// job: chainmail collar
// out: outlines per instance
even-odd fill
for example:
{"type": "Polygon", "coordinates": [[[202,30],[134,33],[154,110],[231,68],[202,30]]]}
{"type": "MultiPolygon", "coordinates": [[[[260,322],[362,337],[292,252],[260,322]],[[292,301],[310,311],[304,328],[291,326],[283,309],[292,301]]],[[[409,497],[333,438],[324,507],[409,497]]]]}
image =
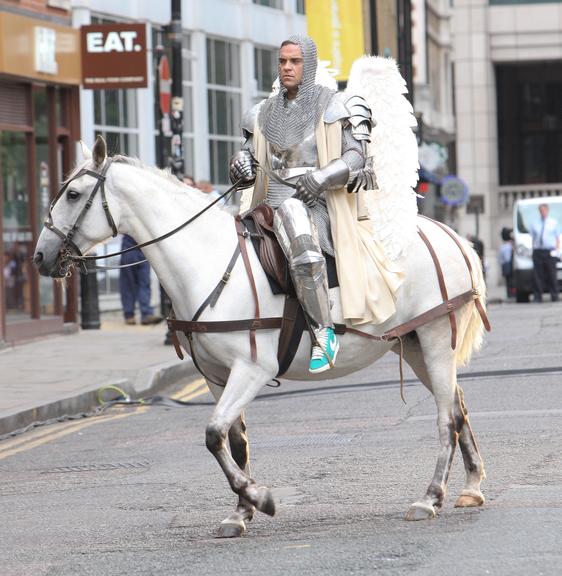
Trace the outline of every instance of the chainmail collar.
{"type": "Polygon", "coordinates": [[[302,35],[293,35],[288,38],[288,41],[299,46],[303,55],[303,78],[298,90],[296,98],[290,102],[287,98],[287,90],[280,81],[280,91],[264,102],[257,119],[261,130],[267,140],[282,149],[290,148],[302,141],[307,134],[316,127],[334,91],[330,89],[315,83],[317,64],[317,49],[315,43],[310,37],[302,35]]]}

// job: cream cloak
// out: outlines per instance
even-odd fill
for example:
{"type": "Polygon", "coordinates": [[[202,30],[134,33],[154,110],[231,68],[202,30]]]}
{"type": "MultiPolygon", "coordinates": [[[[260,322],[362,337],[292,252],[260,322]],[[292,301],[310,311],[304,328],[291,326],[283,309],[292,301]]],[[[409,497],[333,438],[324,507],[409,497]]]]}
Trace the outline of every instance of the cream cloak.
{"type": "MultiPolygon", "coordinates": [[[[344,319],[353,324],[371,323],[375,324],[382,323],[395,313],[395,294],[402,282],[404,274],[399,264],[388,260],[379,244],[373,239],[372,222],[368,220],[357,220],[357,196],[342,189],[326,193],[327,204],[335,252],[335,256],[340,288],[341,305],[344,319]]],[[[341,145],[342,129],[340,121],[328,125],[321,120],[316,130],[316,140],[320,167],[341,156],[341,145]]],[[[265,166],[269,165],[267,155],[268,145],[256,122],[254,134],[254,145],[258,162],[265,166]]],[[[264,200],[267,187],[267,178],[262,171],[258,171],[251,204],[252,208],[264,200]]]]}

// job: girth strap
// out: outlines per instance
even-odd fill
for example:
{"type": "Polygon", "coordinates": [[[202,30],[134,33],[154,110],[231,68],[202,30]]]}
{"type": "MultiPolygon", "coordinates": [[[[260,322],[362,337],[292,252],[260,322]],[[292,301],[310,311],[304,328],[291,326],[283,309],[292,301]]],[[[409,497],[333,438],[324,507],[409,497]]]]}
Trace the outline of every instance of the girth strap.
{"type": "MultiPolygon", "coordinates": [[[[258,294],[252,270],[247,251],[246,240],[249,236],[239,216],[238,215],[235,219],[236,230],[238,235],[238,239],[243,261],[245,266],[248,278],[252,292],[255,304],[255,309],[254,320],[259,320],[260,315],[258,294]]],[[[251,358],[255,363],[257,360],[257,351],[255,327],[249,327],[250,335],[251,358]]]]}

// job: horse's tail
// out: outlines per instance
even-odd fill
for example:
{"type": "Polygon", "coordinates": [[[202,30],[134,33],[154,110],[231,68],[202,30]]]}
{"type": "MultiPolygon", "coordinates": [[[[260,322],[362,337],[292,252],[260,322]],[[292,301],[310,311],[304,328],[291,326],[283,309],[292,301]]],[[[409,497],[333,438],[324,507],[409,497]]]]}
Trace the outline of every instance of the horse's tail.
{"type": "MultiPolygon", "coordinates": [[[[463,334],[457,350],[457,366],[464,366],[470,361],[472,354],[480,349],[483,343],[484,329],[484,324],[475,303],[470,303],[471,309],[471,315],[466,329],[463,334]]],[[[474,278],[474,286],[480,294],[479,298],[484,310],[486,310],[486,287],[482,267],[482,262],[474,250],[471,244],[462,239],[466,251],[471,260],[474,278]]]]}

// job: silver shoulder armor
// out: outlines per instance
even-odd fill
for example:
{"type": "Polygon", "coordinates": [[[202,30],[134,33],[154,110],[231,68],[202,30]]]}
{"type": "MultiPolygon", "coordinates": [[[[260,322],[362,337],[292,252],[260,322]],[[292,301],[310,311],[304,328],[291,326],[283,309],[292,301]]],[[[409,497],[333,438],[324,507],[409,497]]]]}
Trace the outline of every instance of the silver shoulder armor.
{"type": "Polygon", "coordinates": [[[330,101],[324,113],[324,121],[329,124],[341,120],[346,120],[351,124],[353,137],[359,141],[365,141],[370,142],[370,135],[374,122],[370,108],[366,101],[361,96],[348,94],[341,92],[337,92],[330,101]]]}
{"type": "Polygon", "coordinates": [[[259,102],[250,109],[243,114],[241,122],[241,126],[243,134],[246,139],[250,138],[254,132],[254,128],[258,113],[261,106],[262,102],[259,102]]]}

